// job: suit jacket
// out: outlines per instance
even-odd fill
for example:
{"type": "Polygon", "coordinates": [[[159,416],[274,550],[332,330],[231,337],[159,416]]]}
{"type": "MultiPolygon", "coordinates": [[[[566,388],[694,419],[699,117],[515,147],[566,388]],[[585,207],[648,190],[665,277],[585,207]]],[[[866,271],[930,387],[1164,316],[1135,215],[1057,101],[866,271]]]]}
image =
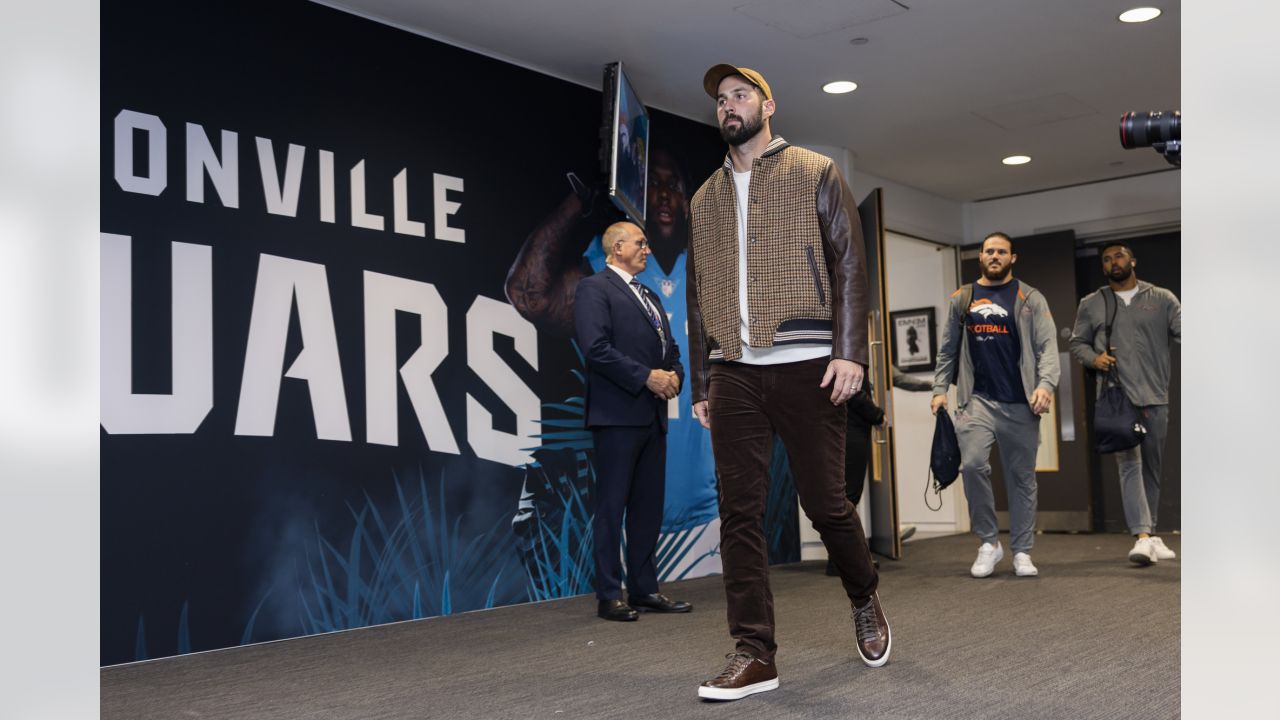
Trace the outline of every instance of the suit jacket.
{"type": "Polygon", "coordinates": [[[646,426],[657,417],[663,432],[667,427],[667,401],[658,399],[645,385],[652,369],[675,371],[683,385],[684,371],[665,311],[656,293],[646,289],[646,295],[657,311],[663,327],[666,351],[640,300],[615,271],[607,267],[599,272],[580,281],[577,286],[574,307],[577,340],[585,357],[587,369],[586,426],[646,426]]]}

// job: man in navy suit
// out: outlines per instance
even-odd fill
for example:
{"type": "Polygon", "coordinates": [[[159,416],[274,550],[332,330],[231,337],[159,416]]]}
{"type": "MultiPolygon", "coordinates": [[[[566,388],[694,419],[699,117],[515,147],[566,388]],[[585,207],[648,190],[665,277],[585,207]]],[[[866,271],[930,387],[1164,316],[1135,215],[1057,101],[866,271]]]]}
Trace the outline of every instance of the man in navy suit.
{"type": "Polygon", "coordinates": [[[657,612],[690,612],[690,603],[672,600],[658,592],[655,554],[664,501],[668,401],[678,395],[685,374],[667,317],[657,294],[634,278],[645,268],[650,251],[642,229],[629,222],[617,222],[605,231],[602,241],[606,254],[606,268],[578,283],[574,305],[576,333],[587,364],[586,423],[593,435],[597,483],[594,535],[595,581],[599,618],[631,622],[638,618],[637,608],[657,612]],[[628,600],[622,599],[621,532],[625,512],[628,600]]]}

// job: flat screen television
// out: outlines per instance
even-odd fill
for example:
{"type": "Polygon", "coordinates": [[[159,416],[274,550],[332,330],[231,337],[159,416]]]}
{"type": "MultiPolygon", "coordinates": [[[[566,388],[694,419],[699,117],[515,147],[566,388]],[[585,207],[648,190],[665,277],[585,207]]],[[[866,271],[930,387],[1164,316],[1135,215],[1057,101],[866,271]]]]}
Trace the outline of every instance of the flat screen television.
{"type": "Polygon", "coordinates": [[[649,144],[649,115],[624,70],[621,61],[606,64],[604,71],[603,97],[604,117],[601,148],[602,169],[607,179],[610,199],[622,212],[639,225],[644,226],[647,194],[647,156],[649,144]]]}

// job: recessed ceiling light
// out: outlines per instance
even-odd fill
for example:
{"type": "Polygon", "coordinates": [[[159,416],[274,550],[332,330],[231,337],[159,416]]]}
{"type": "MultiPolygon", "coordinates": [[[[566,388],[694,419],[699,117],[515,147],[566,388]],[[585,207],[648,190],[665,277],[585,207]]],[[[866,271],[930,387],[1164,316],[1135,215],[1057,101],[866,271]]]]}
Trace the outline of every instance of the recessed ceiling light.
{"type": "Polygon", "coordinates": [[[1006,165],[1020,165],[1029,163],[1032,159],[1028,156],[1022,155],[1015,155],[1006,157],[1001,162],[1006,165]]]}
{"type": "Polygon", "coordinates": [[[825,84],[822,88],[824,92],[831,94],[844,94],[854,91],[858,86],[855,82],[847,81],[835,81],[825,84]]]}
{"type": "Polygon", "coordinates": [[[1163,13],[1160,9],[1152,7],[1140,7],[1126,11],[1118,16],[1119,21],[1127,23],[1138,23],[1150,21],[1163,13]]]}

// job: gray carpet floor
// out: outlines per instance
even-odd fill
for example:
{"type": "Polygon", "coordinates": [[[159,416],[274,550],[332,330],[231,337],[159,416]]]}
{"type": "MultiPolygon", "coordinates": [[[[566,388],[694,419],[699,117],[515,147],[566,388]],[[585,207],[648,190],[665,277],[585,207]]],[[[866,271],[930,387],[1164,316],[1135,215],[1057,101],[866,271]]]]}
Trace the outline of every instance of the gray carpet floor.
{"type": "MultiPolygon", "coordinates": [[[[1039,535],[1033,557],[1041,572],[1038,578],[1014,577],[1008,552],[992,577],[980,580],[967,576],[978,543],[971,535],[908,542],[903,561],[882,561],[880,595],[894,632],[891,662],[879,669],[866,668],[856,657],[847,601],[836,578],[824,576],[822,563],[810,562],[773,568],[781,688],[729,704],[698,701],[696,685],[719,672],[732,645],[726,630],[724,597],[719,576],[667,584],[663,592],[696,604],[690,615],[644,615],[636,623],[611,623],[594,618],[594,599],[588,596],[337,633],[103,669],[100,676],[103,719],[196,718],[347,718],[365,720],[400,718],[876,718],[880,719],[989,718],[1174,718],[1180,713],[1180,559],[1141,569],[1125,560],[1132,539],[1121,535],[1039,535]]],[[[1178,536],[1165,536],[1170,549],[1181,550],[1178,536]]]]}

